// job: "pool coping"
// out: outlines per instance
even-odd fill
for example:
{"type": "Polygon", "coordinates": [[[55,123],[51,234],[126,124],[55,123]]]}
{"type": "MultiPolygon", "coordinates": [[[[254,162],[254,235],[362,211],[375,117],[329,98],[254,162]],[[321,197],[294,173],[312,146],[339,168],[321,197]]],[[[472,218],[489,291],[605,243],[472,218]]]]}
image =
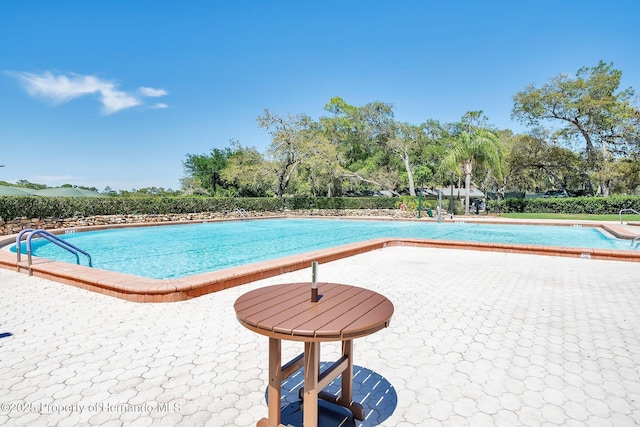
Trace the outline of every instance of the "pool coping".
{"type": "MultiPolygon", "coordinates": [[[[174,279],[159,280],[34,257],[31,269],[33,275],[42,278],[134,302],[178,302],[270,277],[310,267],[313,260],[322,263],[394,246],[407,246],[431,248],[473,250],[554,256],[634,262],[640,262],[640,251],[573,248],[537,245],[472,242],[410,238],[378,238],[246,265],[174,279]]],[[[456,219],[452,222],[509,224],[518,225],[581,226],[601,228],[618,238],[630,239],[638,235],[620,225],[581,221],[507,221],[499,219],[466,217],[456,219]]],[[[231,219],[189,221],[91,226],[75,228],[78,232],[115,228],[185,224],[227,221],[231,219]]],[[[434,221],[431,219],[402,219],[383,217],[278,216],[251,220],[285,218],[339,219],[409,221],[434,221]]],[[[26,261],[17,262],[15,254],[6,250],[0,250],[0,267],[20,272],[28,273],[26,261]]],[[[15,243],[17,234],[0,237],[0,248],[15,243]]],[[[49,230],[55,234],[65,234],[65,229],[49,230]]]]}

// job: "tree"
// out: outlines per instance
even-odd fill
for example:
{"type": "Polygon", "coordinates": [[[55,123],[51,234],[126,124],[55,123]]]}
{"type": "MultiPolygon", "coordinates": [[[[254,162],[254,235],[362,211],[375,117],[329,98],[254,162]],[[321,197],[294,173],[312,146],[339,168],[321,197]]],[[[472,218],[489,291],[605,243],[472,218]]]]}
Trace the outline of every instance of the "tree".
{"type": "Polygon", "coordinates": [[[342,149],[347,165],[359,165],[369,159],[383,146],[387,139],[393,136],[393,131],[395,124],[393,118],[393,105],[380,102],[372,102],[360,107],[349,105],[341,97],[333,97],[325,106],[325,110],[333,114],[333,117],[324,117],[319,121],[327,133],[327,137],[342,149]]]}
{"type": "MultiPolygon", "coordinates": [[[[609,165],[615,156],[627,153],[631,149],[637,149],[640,131],[640,115],[637,108],[631,101],[635,92],[630,88],[618,92],[622,75],[621,71],[613,69],[613,65],[600,61],[597,66],[580,68],[574,80],[562,73],[540,88],[531,85],[513,97],[514,105],[511,116],[524,125],[539,126],[544,120],[563,124],[556,134],[570,144],[581,139],[584,143],[584,158],[593,177],[600,180],[600,194],[608,195],[610,186],[609,165]]],[[[588,184],[590,192],[595,194],[590,180],[588,184]]]]}
{"type": "Polygon", "coordinates": [[[585,171],[583,159],[577,154],[570,150],[555,143],[547,132],[540,131],[530,135],[517,135],[506,139],[506,153],[503,164],[503,175],[505,179],[504,183],[506,188],[524,191],[541,192],[550,187],[554,189],[560,188],[566,196],[570,196],[571,190],[584,190],[587,184],[588,178],[585,171]]]}
{"type": "Polygon", "coordinates": [[[633,156],[627,158],[618,160],[613,166],[614,172],[618,178],[616,187],[613,189],[620,193],[635,195],[640,195],[640,156],[633,156]]]}
{"type": "MultiPolygon", "coordinates": [[[[187,158],[183,163],[188,178],[192,178],[193,181],[187,179],[182,182],[183,188],[188,187],[197,191],[198,186],[208,191],[213,196],[219,187],[224,187],[224,182],[222,181],[220,173],[227,165],[227,159],[231,153],[231,148],[222,149],[214,148],[209,155],[203,154],[199,155],[191,154],[187,154],[187,158]]],[[[232,145],[236,142],[232,139],[231,143],[232,145]]]]}
{"type": "Polygon", "coordinates": [[[393,136],[386,141],[386,145],[393,154],[398,157],[404,166],[407,176],[409,187],[409,192],[411,196],[416,196],[413,172],[413,168],[411,162],[412,156],[420,149],[420,145],[425,142],[425,135],[421,127],[408,124],[409,123],[399,123],[393,136]]]}
{"type": "Polygon", "coordinates": [[[31,182],[27,180],[21,179],[16,182],[16,186],[25,188],[34,189],[38,190],[47,188],[47,185],[43,184],[31,183],[31,182]]]}
{"type": "Polygon", "coordinates": [[[372,184],[379,188],[391,188],[392,183],[397,183],[397,171],[391,161],[391,153],[387,144],[390,139],[394,137],[395,124],[392,105],[376,101],[360,107],[349,105],[341,97],[334,97],[325,106],[325,110],[333,114],[333,116],[320,118],[320,125],[329,141],[337,147],[341,158],[344,162],[344,172],[343,177],[365,187],[372,184]]]}
{"type": "Polygon", "coordinates": [[[257,118],[259,127],[265,128],[271,136],[271,143],[268,151],[270,159],[276,170],[277,179],[276,196],[281,197],[285,194],[293,177],[299,166],[312,153],[310,141],[313,134],[313,121],[305,114],[291,115],[285,117],[273,114],[266,108],[263,115],[257,118]]]}
{"type": "Polygon", "coordinates": [[[413,178],[419,187],[431,186],[432,187],[440,183],[435,180],[441,160],[446,153],[446,144],[448,133],[443,125],[436,120],[430,119],[420,125],[420,128],[423,135],[417,151],[413,157],[413,178]]]}
{"type": "Polygon", "coordinates": [[[308,141],[308,156],[301,162],[301,172],[306,178],[306,184],[310,192],[315,195],[325,194],[328,198],[334,196],[341,187],[341,178],[344,173],[343,162],[337,146],[331,143],[319,127],[307,135],[308,141]]]}
{"type": "Polygon", "coordinates": [[[113,190],[110,186],[106,186],[103,191],[102,194],[108,195],[113,197],[118,195],[117,191],[113,190]]]}
{"type": "Polygon", "coordinates": [[[470,206],[470,195],[471,177],[475,166],[487,166],[491,168],[493,174],[499,177],[501,176],[502,153],[503,149],[500,139],[492,132],[482,128],[472,129],[470,125],[467,130],[464,130],[457,134],[449,151],[442,160],[440,171],[443,173],[452,171],[456,172],[461,169],[465,177],[465,214],[469,216],[470,206]]]}
{"type": "Polygon", "coordinates": [[[236,195],[243,197],[263,197],[273,193],[272,191],[276,178],[273,165],[268,162],[264,159],[263,155],[259,153],[255,147],[244,147],[236,141],[234,141],[227,162],[227,166],[221,173],[221,179],[227,184],[225,196],[236,195]]]}

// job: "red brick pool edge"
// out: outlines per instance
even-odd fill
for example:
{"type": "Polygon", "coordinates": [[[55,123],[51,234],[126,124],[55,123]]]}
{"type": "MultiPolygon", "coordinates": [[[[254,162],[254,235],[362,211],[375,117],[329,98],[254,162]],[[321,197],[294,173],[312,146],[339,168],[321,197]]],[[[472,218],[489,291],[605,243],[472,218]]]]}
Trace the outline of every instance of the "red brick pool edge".
{"type": "MultiPolygon", "coordinates": [[[[633,262],[640,262],[640,251],[569,248],[534,245],[469,242],[423,239],[393,238],[379,238],[365,241],[247,265],[175,279],[160,280],[109,271],[35,257],[31,269],[33,275],[39,277],[134,302],[174,302],[181,301],[262,279],[310,267],[313,260],[323,263],[393,246],[407,246],[431,248],[474,250],[542,255],[633,262]]],[[[27,273],[27,266],[25,261],[17,263],[15,253],[0,249],[0,267],[21,272],[27,273]]],[[[611,224],[585,224],[585,226],[598,226],[617,237],[630,239],[635,236],[627,228],[611,224]]],[[[0,247],[15,242],[15,235],[0,240],[0,247]]],[[[565,223],[554,223],[526,222],[530,225],[568,225],[565,223]]],[[[504,224],[505,221],[495,221],[504,224]]],[[[518,222],[521,226],[526,223],[518,222]]],[[[486,223],[491,221],[480,221],[486,223]]]]}

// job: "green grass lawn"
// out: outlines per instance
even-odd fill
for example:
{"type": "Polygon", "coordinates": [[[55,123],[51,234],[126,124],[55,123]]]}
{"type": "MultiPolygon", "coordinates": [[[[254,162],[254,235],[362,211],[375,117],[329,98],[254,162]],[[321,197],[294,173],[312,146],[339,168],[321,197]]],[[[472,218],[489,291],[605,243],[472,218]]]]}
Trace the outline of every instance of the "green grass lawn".
{"type": "MultiPolygon", "coordinates": [[[[505,218],[528,219],[553,219],[576,220],[612,221],[619,221],[620,218],[619,214],[602,214],[598,215],[584,214],[572,214],[550,213],[503,213],[498,216],[505,218]]],[[[640,222],[640,215],[623,214],[623,222],[640,222]]]]}

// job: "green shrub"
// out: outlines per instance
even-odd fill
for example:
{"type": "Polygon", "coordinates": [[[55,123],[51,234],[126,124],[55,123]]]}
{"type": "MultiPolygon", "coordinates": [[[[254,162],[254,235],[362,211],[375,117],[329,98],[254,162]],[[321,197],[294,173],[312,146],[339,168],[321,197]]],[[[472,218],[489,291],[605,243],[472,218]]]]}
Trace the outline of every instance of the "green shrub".
{"type": "MultiPolygon", "coordinates": [[[[401,205],[404,202],[407,207],[407,211],[414,212],[418,210],[418,206],[419,202],[417,196],[402,196],[394,200],[394,207],[399,210],[401,205]]],[[[437,200],[431,199],[422,198],[421,203],[422,211],[426,211],[428,209],[435,209],[437,206],[437,200]]]]}
{"type": "Polygon", "coordinates": [[[231,212],[236,209],[243,209],[247,211],[274,211],[308,209],[394,209],[397,199],[384,197],[352,198],[295,197],[287,198],[222,198],[200,197],[115,197],[93,198],[50,197],[28,196],[0,196],[0,217],[6,221],[19,218],[65,218],[83,216],[129,214],[181,214],[207,212],[231,212]]]}
{"type": "Polygon", "coordinates": [[[640,197],[636,196],[611,196],[609,197],[591,197],[557,198],[515,199],[495,200],[491,200],[488,205],[491,212],[506,213],[520,212],[535,213],[556,213],[579,214],[617,214],[622,209],[631,208],[640,211],[640,197]]]}

